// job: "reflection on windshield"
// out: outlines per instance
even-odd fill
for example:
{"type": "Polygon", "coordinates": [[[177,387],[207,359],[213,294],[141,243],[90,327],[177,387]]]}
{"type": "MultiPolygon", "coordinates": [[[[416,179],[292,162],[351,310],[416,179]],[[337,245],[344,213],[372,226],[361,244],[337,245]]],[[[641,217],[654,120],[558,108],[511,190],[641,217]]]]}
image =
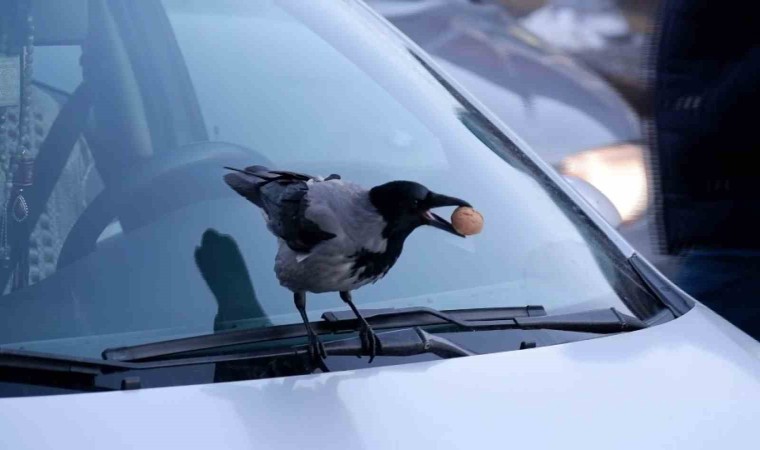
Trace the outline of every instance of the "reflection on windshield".
{"type": "MultiPolygon", "coordinates": [[[[633,280],[624,259],[602,233],[511,141],[371,13],[354,2],[261,1],[185,2],[174,0],[118,3],[89,2],[87,41],[82,41],[82,68],[70,46],[58,55],[56,42],[36,42],[63,63],[43,65],[35,76],[48,81],[57,76],[53,69],[79,72],[60,77],[84,82],[72,94],[41,84],[32,85],[35,183],[56,185],[40,202],[29,204],[34,216],[28,249],[29,287],[7,283],[0,310],[7,326],[0,330],[0,346],[97,357],[102,349],[229,329],[299,322],[290,293],[279,285],[271,268],[278,247],[256,209],[222,184],[223,166],[260,165],[318,175],[338,174],[367,188],[393,180],[414,180],[432,189],[466,199],[485,215],[489,226],[474,240],[442,235],[436,230],[419,230],[407,240],[403,254],[386,279],[355,292],[354,301],[361,307],[431,306],[440,309],[543,304],[550,314],[605,306],[646,316],[654,302],[633,280]],[[76,142],[67,147],[65,135],[74,131],[76,142]]],[[[334,293],[309,296],[309,316],[316,320],[322,311],[344,307],[334,293]]],[[[6,166],[15,146],[1,148],[6,166]]],[[[25,243],[14,242],[18,255],[26,257],[25,243]]],[[[17,107],[0,107],[9,119],[17,107]]],[[[15,128],[4,121],[4,137],[15,128]]]]}

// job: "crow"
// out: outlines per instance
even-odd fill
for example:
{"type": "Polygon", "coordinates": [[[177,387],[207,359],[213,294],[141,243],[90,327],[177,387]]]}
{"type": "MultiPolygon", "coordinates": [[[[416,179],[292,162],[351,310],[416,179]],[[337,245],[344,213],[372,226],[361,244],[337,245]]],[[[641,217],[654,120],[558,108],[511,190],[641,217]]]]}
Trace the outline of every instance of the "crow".
{"type": "Polygon", "coordinates": [[[294,301],[304,323],[310,343],[310,356],[321,366],[326,354],[323,344],[310,325],[306,313],[306,293],[337,292],[357,317],[362,345],[372,362],[381,344],[370,326],[352,301],[351,292],[369,283],[373,283],[385,276],[401,255],[405,239],[419,226],[429,225],[464,238],[449,222],[432,212],[432,208],[447,206],[471,206],[467,201],[433,192],[421,184],[410,181],[393,181],[368,189],[334,174],[324,178],[288,171],[270,170],[262,166],[253,166],[243,169],[224,167],[230,171],[223,179],[231,188],[261,209],[268,228],[278,239],[279,246],[274,269],[280,284],[294,293],[294,301]]]}

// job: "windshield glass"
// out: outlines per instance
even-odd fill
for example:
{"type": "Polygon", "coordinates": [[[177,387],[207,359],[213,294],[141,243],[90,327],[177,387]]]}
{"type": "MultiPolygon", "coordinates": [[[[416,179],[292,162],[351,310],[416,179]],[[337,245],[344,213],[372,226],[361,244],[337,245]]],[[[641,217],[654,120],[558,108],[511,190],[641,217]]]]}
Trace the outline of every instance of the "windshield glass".
{"type": "MultiPolygon", "coordinates": [[[[467,200],[486,217],[483,233],[464,239],[427,226],[416,231],[407,240],[401,257],[385,278],[353,293],[359,308],[426,306],[442,309],[543,305],[550,314],[610,306],[642,318],[656,310],[656,303],[637,282],[624,257],[580,210],[510,139],[458,93],[411,47],[363,6],[351,1],[311,2],[301,1],[104,0],[33,3],[34,31],[21,19],[2,22],[2,87],[17,83],[22,94],[2,96],[0,146],[7,212],[2,224],[2,282],[0,346],[98,357],[103,349],[236,328],[300,323],[291,292],[280,286],[272,269],[278,245],[257,208],[223,184],[224,166],[258,165],[324,176],[334,173],[369,188],[392,180],[415,180],[433,190],[467,200]]],[[[337,293],[309,294],[309,316],[316,321],[323,311],[345,309],[337,293]]]]}

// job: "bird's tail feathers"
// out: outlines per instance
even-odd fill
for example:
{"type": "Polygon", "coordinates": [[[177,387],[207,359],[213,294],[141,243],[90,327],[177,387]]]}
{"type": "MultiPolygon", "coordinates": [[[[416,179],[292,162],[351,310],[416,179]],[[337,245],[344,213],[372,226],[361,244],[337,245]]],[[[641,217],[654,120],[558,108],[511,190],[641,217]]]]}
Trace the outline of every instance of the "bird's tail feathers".
{"type": "MultiPolygon", "coordinates": [[[[297,184],[306,183],[316,178],[306,174],[288,171],[271,170],[263,166],[255,165],[240,169],[229,167],[224,167],[233,172],[224,175],[224,179],[229,186],[237,192],[258,206],[266,209],[262,201],[261,192],[265,185],[275,182],[283,186],[297,184]]],[[[339,175],[332,175],[327,179],[339,179],[339,175]]]]}
{"type": "Polygon", "coordinates": [[[224,175],[224,180],[232,189],[258,206],[262,207],[260,196],[260,190],[261,186],[272,180],[277,175],[273,175],[266,167],[260,166],[251,166],[244,169],[239,169],[231,167],[223,167],[233,172],[224,175]]]}
{"type": "Polygon", "coordinates": [[[249,166],[242,169],[226,166],[222,167],[225,169],[244,174],[253,176],[264,179],[268,179],[273,177],[274,175],[269,169],[264,166],[256,165],[252,166],[249,166]]]}

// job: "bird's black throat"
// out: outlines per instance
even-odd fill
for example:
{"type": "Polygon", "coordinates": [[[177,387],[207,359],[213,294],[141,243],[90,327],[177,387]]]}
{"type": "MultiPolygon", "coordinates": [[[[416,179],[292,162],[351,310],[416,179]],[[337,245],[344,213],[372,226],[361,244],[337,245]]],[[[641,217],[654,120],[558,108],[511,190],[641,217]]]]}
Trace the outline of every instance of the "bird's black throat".
{"type": "Polygon", "coordinates": [[[414,230],[423,225],[430,225],[461,236],[449,223],[432,213],[429,209],[444,206],[470,206],[464,200],[435,193],[418,183],[410,181],[392,181],[372,188],[369,192],[369,199],[372,205],[384,220],[385,225],[382,231],[382,236],[386,241],[386,249],[382,252],[375,252],[363,249],[351,256],[355,259],[352,269],[354,275],[358,275],[359,280],[373,279],[373,281],[382,277],[395,264],[403,249],[404,241],[414,230]]]}
{"type": "Polygon", "coordinates": [[[402,251],[405,239],[417,228],[424,224],[422,217],[416,209],[417,202],[425,198],[429,191],[423,186],[417,183],[402,181],[394,181],[371,189],[369,193],[370,201],[385,222],[385,226],[382,231],[382,237],[387,241],[385,250],[381,252],[375,252],[363,248],[353,256],[354,260],[352,268],[352,274],[357,275],[360,282],[369,279],[376,280],[382,278],[397,261],[402,251]]]}
{"type": "Polygon", "coordinates": [[[368,279],[377,280],[383,277],[397,261],[403,249],[403,245],[405,237],[401,239],[394,237],[390,237],[387,242],[386,250],[382,252],[374,252],[364,248],[352,256],[353,261],[352,270],[352,276],[357,276],[357,281],[364,281],[368,279]]]}

